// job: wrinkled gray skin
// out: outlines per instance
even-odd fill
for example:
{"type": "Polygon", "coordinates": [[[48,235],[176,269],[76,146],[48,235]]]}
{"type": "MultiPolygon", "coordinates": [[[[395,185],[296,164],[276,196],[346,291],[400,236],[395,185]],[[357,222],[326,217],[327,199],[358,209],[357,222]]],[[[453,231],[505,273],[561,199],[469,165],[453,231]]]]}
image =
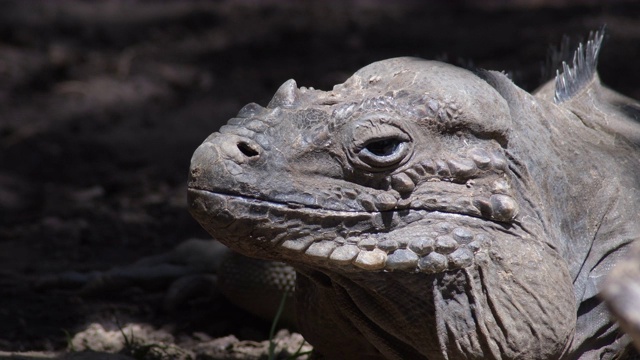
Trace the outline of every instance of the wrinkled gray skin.
{"type": "Polygon", "coordinates": [[[640,350],[640,242],[634,247],[630,256],[619,263],[609,274],[601,295],[605,300],[609,308],[619,321],[623,330],[631,336],[637,349],[640,350]]]}
{"type": "Polygon", "coordinates": [[[594,70],[581,69],[579,64],[533,95],[521,90],[500,72],[474,73],[442,63],[412,58],[397,58],[371,64],[328,92],[298,87],[292,79],[283,84],[266,108],[250,103],[217,132],[210,135],[192,156],[189,183],[189,203],[192,214],[214,237],[245,256],[288,262],[297,270],[296,305],[300,330],[321,357],[338,359],[612,359],[631,349],[630,340],[620,332],[597,295],[606,275],[639,235],[640,125],[634,120],[640,105],[601,86],[594,70]]]}

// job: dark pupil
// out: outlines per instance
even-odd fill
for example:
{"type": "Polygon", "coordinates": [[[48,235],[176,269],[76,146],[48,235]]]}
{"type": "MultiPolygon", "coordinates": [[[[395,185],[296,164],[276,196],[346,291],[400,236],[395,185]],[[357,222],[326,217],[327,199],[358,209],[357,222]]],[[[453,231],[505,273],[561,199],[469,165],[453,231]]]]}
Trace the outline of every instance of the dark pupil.
{"type": "Polygon", "coordinates": [[[366,148],[369,152],[377,156],[387,156],[393,154],[397,149],[400,143],[397,139],[387,139],[374,142],[367,145],[366,148]]]}

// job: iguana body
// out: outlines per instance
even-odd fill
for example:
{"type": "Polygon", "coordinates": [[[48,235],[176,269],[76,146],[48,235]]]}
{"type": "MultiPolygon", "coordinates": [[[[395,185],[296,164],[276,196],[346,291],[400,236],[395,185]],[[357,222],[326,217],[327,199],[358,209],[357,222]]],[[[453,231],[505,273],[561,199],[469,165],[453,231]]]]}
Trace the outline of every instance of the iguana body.
{"type": "Polygon", "coordinates": [[[504,74],[493,72],[474,73],[442,63],[412,58],[397,58],[371,64],[328,92],[298,87],[292,79],[283,84],[266,108],[250,103],[195,151],[190,168],[189,199],[192,214],[214,237],[244,255],[290,263],[298,273],[296,291],[299,330],[319,353],[330,359],[609,359],[624,353],[629,346],[597,296],[605,275],[639,235],[640,181],[640,125],[634,120],[640,105],[601,86],[594,69],[601,36],[594,37],[556,81],[532,95],[515,86],[504,74]]]}

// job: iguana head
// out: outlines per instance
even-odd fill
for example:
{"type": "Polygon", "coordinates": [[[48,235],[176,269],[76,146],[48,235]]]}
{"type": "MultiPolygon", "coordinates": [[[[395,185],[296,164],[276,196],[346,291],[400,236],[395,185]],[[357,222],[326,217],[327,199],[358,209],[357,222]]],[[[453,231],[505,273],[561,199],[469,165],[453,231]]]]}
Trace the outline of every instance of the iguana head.
{"type": "Polygon", "coordinates": [[[284,82],[266,108],[251,103],[198,148],[192,159],[189,183],[189,200],[192,214],[212,235],[232,248],[246,255],[325,267],[339,271],[377,270],[434,273],[471,266],[477,252],[488,248],[497,238],[528,231],[517,221],[523,212],[523,199],[512,187],[513,174],[508,168],[509,161],[505,153],[511,120],[507,103],[493,87],[471,72],[442,63],[410,58],[397,58],[371,64],[357,72],[345,82],[326,92],[297,86],[294,80],[284,82]]]}
{"type": "Polygon", "coordinates": [[[636,103],[601,87],[594,69],[602,35],[597,33],[575,53],[573,67],[565,65],[563,74],[533,95],[521,90],[500,72],[474,73],[442,63],[410,58],[391,59],[369,65],[329,92],[298,87],[292,79],[282,85],[266,108],[251,103],[197,149],[192,159],[189,182],[189,202],[192,215],[216,238],[244,255],[288,262],[299,272],[296,294],[302,332],[317,350],[331,358],[355,358],[370,350],[390,359],[424,358],[451,359],[546,359],[575,358],[619,351],[627,345],[596,296],[603,278],[637,236],[638,172],[637,144],[627,141],[640,138],[640,128],[617,104],[621,102],[637,108],[636,103]]]}

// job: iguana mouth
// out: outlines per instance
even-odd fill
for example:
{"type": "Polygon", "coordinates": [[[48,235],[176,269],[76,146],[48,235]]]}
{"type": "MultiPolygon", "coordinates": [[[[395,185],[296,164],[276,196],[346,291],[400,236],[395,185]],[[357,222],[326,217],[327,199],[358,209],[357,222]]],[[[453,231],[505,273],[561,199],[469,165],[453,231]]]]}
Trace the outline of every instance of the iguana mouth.
{"type": "Polygon", "coordinates": [[[434,273],[465,268],[474,265],[475,254],[489,248],[496,233],[509,231],[503,224],[466,213],[450,213],[445,207],[441,211],[409,208],[400,210],[378,211],[339,211],[293,205],[237,195],[225,194],[189,188],[189,200],[191,212],[208,231],[215,231],[219,240],[240,252],[271,258],[274,252],[278,253],[277,258],[297,262],[314,263],[321,267],[341,268],[347,271],[361,270],[396,271],[434,273]]]}

